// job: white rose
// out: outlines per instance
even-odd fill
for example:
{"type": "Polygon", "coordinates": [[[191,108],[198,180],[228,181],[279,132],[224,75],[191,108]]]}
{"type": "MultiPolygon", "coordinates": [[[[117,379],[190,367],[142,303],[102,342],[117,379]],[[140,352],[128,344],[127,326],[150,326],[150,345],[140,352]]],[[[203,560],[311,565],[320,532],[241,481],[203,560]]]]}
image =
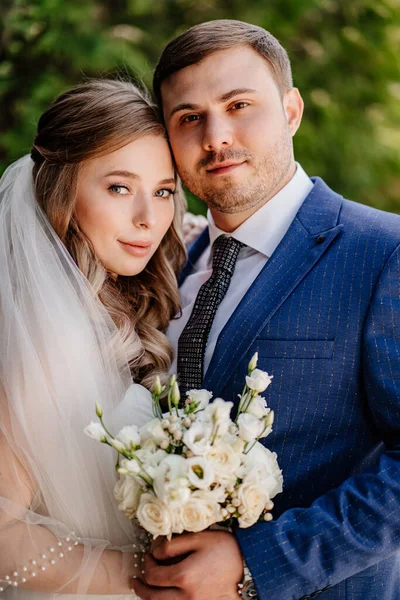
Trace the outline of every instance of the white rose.
{"type": "Polygon", "coordinates": [[[211,447],[210,451],[206,455],[207,460],[208,460],[213,468],[215,475],[215,480],[220,484],[228,484],[236,480],[238,471],[240,466],[240,455],[237,454],[230,444],[220,442],[211,447]]]}
{"type": "Polygon", "coordinates": [[[263,431],[265,426],[263,421],[251,414],[245,413],[241,413],[238,418],[237,423],[239,430],[239,434],[240,438],[246,442],[252,442],[261,435],[263,431]]]}
{"type": "Polygon", "coordinates": [[[203,389],[199,390],[191,390],[187,393],[187,397],[199,404],[197,410],[204,410],[208,406],[209,402],[212,397],[212,393],[206,390],[203,389]]]}
{"type": "Polygon", "coordinates": [[[139,504],[140,497],[142,492],[141,486],[130,476],[121,476],[119,481],[116,484],[114,488],[114,495],[118,503],[118,507],[130,520],[134,517],[139,504]]]}
{"type": "Polygon", "coordinates": [[[268,408],[265,398],[257,394],[252,400],[249,406],[246,411],[246,413],[251,414],[261,419],[268,415],[271,409],[268,408]]]}
{"type": "Polygon", "coordinates": [[[196,456],[186,460],[186,465],[188,469],[188,478],[190,483],[195,487],[201,489],[208,489],[215,480],[215,476],[213,467],[210,462],[204,456],[196,456]]]}
{"type": "Polygon", "coordinates": [[[245,528],[249,527],[258,521],[258,519],[265,507],[265,506],[270,499],[268,493],[256,482],[243,482],[237,489],[237,497],[240,502],[240,509],[242,511],[238,520],[239,527],[245,528]]]}
{"type": "Polygon", "coordinates": [[[169,439],[168,435],[162,427],[159,419],[155,418],[150,421],[140,428],[139,432],[141,438],[144,443],[149,439],[154,441],[158,445],[163,441],[169,439]]]}
{"type": "Polygon", "coordinates": [[[194,421],[190,428],[186,430],[183,436],[183,443],[196,455],[203,455],[207,453],[211,447],[212,426],[208,423],[200,421],[194,421]]]}
{"type": "Polygon", "coordinates": [[[274,498],[278,493],[282,492],[283,486],[283,481],[282,472],[279,467],[277,459],[277,454],[264,447],[262,444],[257,442],[251,450],[244,456],[243,463],[240,470],[240,476],[244,482],[257,482],[268,494],[270,499],[274,498]]]}
{"type": "Polygon", "coordinates": [[[273,376],[268,375],[268,373],[263,371],[259,369],[255,369],[250,376],[246,376],[246,383],[249,388],[254,391],[260,393],[266,390],[270,384],[273,376]]]}
{"type": "Polygon", "coordinates": [[[123,443],[126,448],[132,449],[132,446],[139,446],[141,442],[138,427],[134,425],[124,427],[117,435],[116,438],[123,443]]]}
{"type": "Polygon", "coordinates": [[[159,536],[168,536],[172,530],[172,519],[171,514],[167,506],[160,500],[151,493],[144,493],[141,496],[136,515],[137,518],[142,527],[151,534],[152,534],[154,539],[159,536]]]}
{"type": "Polygon", "coordinates": [[[84,433],[93,439],[94,439],[100,442],[105,442],[108,438],[107,434],[104,428],[100,423],[92,422],[84,429],[84,433]]]}
{"type": "Polygon", "coordinates": [[[197,491],[192,493],[190,498],[186,504],[177,510],[174,520],[174,523],[177,528],[177,533],[184,531],[197,532],[205,530],[213,524],[222,520],[221,509],[220,505],[215,501],[214,496],[207,492],[197,491]]]}
{"type": "Polygon", "coordinates": [[[188,487],[187,469],[186,461],[182,456],[171,454],[162,460],[154,472],[153,488],[157,497],[169,506],[174,507],[180,506],[187,501],[190,495],[190,491],[188,487]]]}

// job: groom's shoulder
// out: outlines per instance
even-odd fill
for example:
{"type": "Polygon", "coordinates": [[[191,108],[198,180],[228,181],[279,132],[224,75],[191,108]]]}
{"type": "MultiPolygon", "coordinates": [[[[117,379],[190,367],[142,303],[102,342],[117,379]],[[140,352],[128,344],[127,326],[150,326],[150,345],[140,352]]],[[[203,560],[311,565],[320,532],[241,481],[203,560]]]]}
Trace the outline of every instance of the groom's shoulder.
{"type": "Polygon", "coordinates": [[[377,209],[362,203],[362,198],[360,202],[344,198],[341,194],[331,189],[320,177],[313,178],[314,184],[313,192],[309,197],[313,196],[312,200],[312,204],[322,210],[330,214],[335,221],[337,225],[342,225],[344,234],[367,242],[374,240],[385,245],[395,247],[400,243],[400,216],[392,213],[377,209]]]}
{"type": "Polygon", "coordinates": [[[371,239],[380,240],[386,243],[391,243],[397,246],[400,242],[400,215],[380,210],[358,202],[344,198],[339,216],[339,223],[343,224],[347,230],[362,239],[371,239]]]}

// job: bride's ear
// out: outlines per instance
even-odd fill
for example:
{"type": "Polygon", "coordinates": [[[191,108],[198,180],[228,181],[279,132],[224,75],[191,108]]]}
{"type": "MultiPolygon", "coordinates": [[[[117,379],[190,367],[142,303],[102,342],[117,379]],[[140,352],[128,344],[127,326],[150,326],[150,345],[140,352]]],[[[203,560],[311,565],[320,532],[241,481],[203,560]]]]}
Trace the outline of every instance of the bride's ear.
{"type": "Polygon", "coordinates": [[[294,136],[296,132],[300,125],[302,117],[304,106],[304,102],[297,88],[290,88],[285,94],[283,98],[283,105],[286,117],[292,136],[294,136]]]}

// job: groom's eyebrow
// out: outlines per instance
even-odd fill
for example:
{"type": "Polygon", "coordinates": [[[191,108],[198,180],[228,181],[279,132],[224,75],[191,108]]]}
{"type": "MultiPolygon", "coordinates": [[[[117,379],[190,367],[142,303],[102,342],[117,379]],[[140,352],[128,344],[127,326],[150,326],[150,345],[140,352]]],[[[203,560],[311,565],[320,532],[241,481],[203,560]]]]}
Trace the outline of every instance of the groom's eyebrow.
{"type": "MultiPolygon", "coordinates": [[[[237,88],[230,91],[217,98],[217,102],[220,103],[226,102],[238,95],[246,93],[257,93],[257,90],[249,88],[237,88]]],[[[180,103],[173,108],[170,113],[169,118],[178,112],[186,110],[198,110],[202,107],[199,105],[191,103],[180,103]]]]}

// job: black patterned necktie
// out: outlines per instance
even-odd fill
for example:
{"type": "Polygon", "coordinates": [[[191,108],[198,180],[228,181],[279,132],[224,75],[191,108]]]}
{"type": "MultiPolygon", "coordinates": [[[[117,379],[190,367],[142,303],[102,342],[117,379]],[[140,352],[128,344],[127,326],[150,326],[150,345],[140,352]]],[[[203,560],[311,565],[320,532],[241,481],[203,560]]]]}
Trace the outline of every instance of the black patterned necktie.
{"type": "Polygon", "coordinates": [[[192,389],[200,389],[203,383],[205,350],[209,335],[216,312],[229,287],[232,276],[234,272],[237,258],[240,250],[245,244],[231,237],[220,235],[214,242],[212,250],[212,273],[210,277],[199,289],[191,315],[178,340],[178,347],[177,368],[179,385],[182,399],[184,399],[186,392],[192,389]]]}

